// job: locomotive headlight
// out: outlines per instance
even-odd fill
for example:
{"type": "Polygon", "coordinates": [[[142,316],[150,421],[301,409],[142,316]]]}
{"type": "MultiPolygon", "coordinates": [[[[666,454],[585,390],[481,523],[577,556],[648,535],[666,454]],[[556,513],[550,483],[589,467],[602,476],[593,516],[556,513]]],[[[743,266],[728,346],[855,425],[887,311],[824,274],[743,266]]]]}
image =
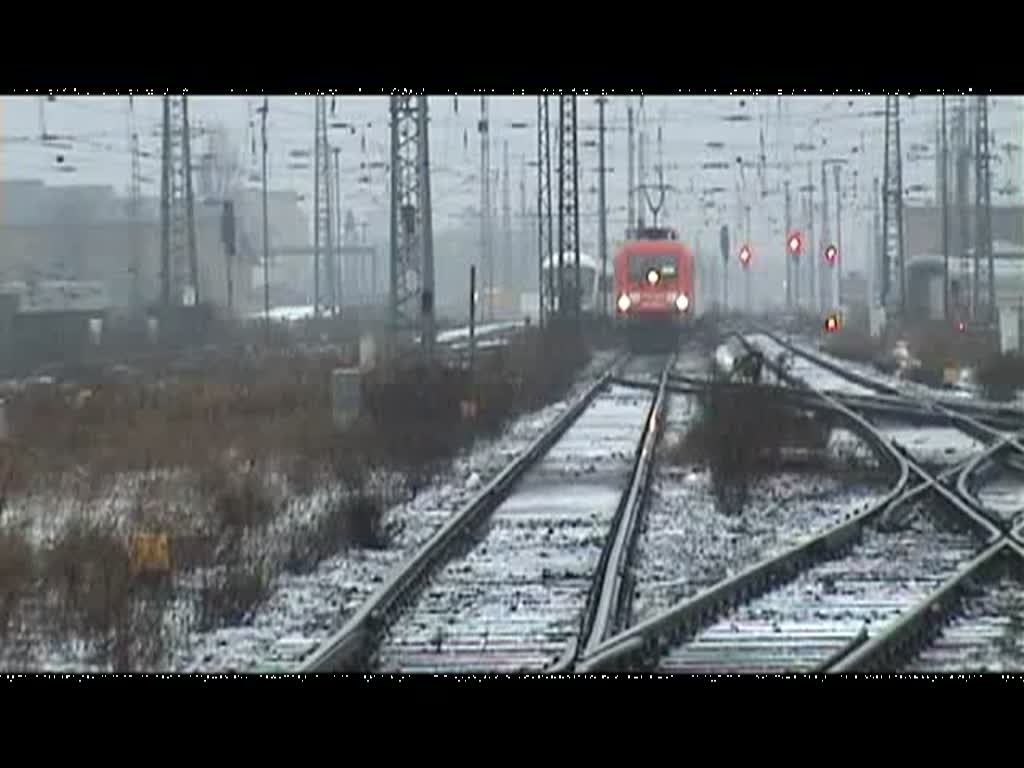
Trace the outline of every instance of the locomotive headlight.
{"type": "Polygon", "coordinates": [[[660,275],[658,271],[652,268],[647,274],[647,280],[649,284],[653,286],[658,283],[660,279],[660,275]]]}
{"type": "Polygon", "coordinates": [[[689,299],[685,293],[680,293],[675,302],[678,310],[681,312],[686,312],[689,307],[690,303],[689,299]]]}
{"type": "Polygon", "coordinates": [[[617,305],[620,311],[624,313],[628,311],[631,305],[631,300],[627,294],[621,294],[617,301],[617,305]]]}

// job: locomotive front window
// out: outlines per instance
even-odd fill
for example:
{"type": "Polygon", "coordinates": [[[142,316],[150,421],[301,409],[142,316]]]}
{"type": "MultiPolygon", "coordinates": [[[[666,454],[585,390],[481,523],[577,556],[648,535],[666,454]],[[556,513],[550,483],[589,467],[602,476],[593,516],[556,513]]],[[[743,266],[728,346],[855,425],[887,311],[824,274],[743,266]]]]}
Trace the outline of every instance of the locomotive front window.
{"type": "Polygon", "coordinates": [[[661,279],[671,279],[677,276],[677,256],[669,254],[637,254],[629,256],[629,278],[630,282],[638,283],[646,280],[647,276],[652,270],[656,271],[661,279]]]}

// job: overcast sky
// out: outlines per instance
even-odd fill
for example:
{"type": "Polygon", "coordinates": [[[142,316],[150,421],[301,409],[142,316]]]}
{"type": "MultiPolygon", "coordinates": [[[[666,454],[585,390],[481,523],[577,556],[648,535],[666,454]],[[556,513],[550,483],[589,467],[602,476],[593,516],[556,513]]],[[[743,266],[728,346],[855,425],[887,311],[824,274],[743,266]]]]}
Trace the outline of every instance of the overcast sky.
{"type": "MultiPolygon", "coordinates": [[[[716,236],[721,219],[735,227],[738,197],[751,206],[751,240],[769,247],[781,233],[782,195],[771,195],[785,172],[769,167],[761,178],[756,167],[763,143],[767,163],[796,160],[789,173],[794,187],[807,184],[807,163],[813,161],[813,183],[820,188],[820,160],[841,155],[849,161],[844,172],[844,203],[850,216],[848,252],[854,261],[863,222],[854,218],[870,201],[871,179],[882,174],[883,120],[878,115],[884,100],[880,97],[647,97],[610,97],[607,108],[607,138],[609,233],[614,240],[624,228],[627,178],[626,108],[632,104],[648,133],[648,169],[659,162],[658,127],[666,182],[672,186],[661,217],[687,234],[705,227],[705,237],[716,236]],[[701,194],[714,186],[726,189],[714,196],[721,208],[704,207],[709,198],[701,194]],[[793,144],[813,144],[813,150],[793,153],[793,144]],[[708,163],[726,163],[722,169],[703,168],[708,163]]],[[[109,184],[126,193],[130,177],[130,133],[133,122],[140,135],[145,194],[159,194],[161,99],[153,97],[81,97],[59,97],[51,103],[35,97],[0,97],[0,178],[38,178],[50,184],[109,184]],[[60,137],[53,145],[39,141],[45,124],[46,132],[60,137]]],[[[480,144],[476,130],[480,112],[479,96],[430,97],[432,183],[436,231],[460,224],[462,212],[479,207],[480,144]]],[[[359,215],[388,209],[384,169],[366,169],[366,163],[387,160],[387,97],[338,97],[334,100],[331,121],[350,123],[356,129],[331,129],[332,142],[341,147],[343,203],[359,215]]],[[[268,124],[270,186],[292,188],[312,199],[313,174],[308,160],[296,160],[290,153],[313,148],[313,97],[271,97],[268,124]]],[[[492,146],[490,156],[492,172],[502,167],[504,142],[509,142],[510,206],[516,216],[520,208],[520,183],[525,161],[536,159],[536,97],[489,97],[492,146]]],[[[258,97],[195,97],[188,102],[196,126],[223,125],[231,134],[250,173],[248,184],[259,184],[258,97]]],[[[917,197],[934,196],[937,97],[902,99],[905,186],[924,185],[917,197]]],[[[993,202],[1021,201],[1021,157],[1019,151],[1008,154],[1002,144],[1021,141],[1023,99],[999,96],[990,100],[990,123],[998,144],[992,179],[995,191],[1012,184],[1019,190],[1013,195],[993,194],[993,202]]],[[[593,241],[596,225],[597,149],[581,144],[581,203],[585,243],[593,241]]],[[[580,144],[596,140],[597,109],[594,96],[579,97],[580,144]]],[[[526,196],[530,210],[536,206],[536,171],[527,167],[526,196]]],[[[500,185],[490,193],[501,207],[503,190],[500,185]]],[[[551,98],[552,118],[557,115],[558,98],[551,98]]],[[[794,194],[794,217],[800,207],[794,194]]]]}

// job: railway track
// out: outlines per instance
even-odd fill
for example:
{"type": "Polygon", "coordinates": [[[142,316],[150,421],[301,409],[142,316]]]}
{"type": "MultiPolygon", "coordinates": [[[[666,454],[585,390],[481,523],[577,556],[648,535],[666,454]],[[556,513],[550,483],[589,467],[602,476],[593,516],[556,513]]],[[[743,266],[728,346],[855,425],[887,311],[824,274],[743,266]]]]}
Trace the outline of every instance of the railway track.
{"type": "Polygon", "coordinates": [[[303,665],[303,671],[364,670],[418,672],[566,671],[587,643],[600,642],[619,627],[623,566],[628,560],[638,511],[642,507],[664,406],[664,386],[672,360],[667,356],[633,358],[623,366],[629,376],[647,378],[659,390],[654,394],[613,385],[611,372],[584,393],[563,417],[425,545],[358,612],[303,665]]]}
{"type": "Polygon", "coordinates": [[[893,671],[925,673],[1019,671],[1024,670],[1024,606],[1021,600],[1021,581],[1024,576],[1024,552],[1018,542],[1004,538],[987,548],[918,603],[913,610],[832,668],[834,672],[893,671]]]}
{"type": "MultiPolygon", "coordinates": [[[[559,422],[449,523],[303,666],[306,671],[369,669],[406,672],[587,671],[628,668],[687,673],[839,670],[895,658],[890,648],[908,649],[903,639],[917,624],[934,627],[935,599],[954,591],[999,548],[1000,530],[979,512],[977,497],[958,493],[957,482],[974,489],[1003,452],[1017,452],[1016,436],[1003,434],[992,422],[1013,423],[1013,414],[963,414],[929,404],[922,408],[893,393],[873,394],[864,381],[829,393],[788,390],[795,405],[827,411],[841,420],[894,472],[895,484],[879,499],[877,489],[844,508],[822,512],[786,534],[758,542],[758,530],[729,531],[721,538],[745,541],[747,559],[760,561],[741,570],[736,547],[709,559],[674,581],[643,567],[651,545],[695,538],[666,526],[668,516],[659,516],[659,495],[678,481],[654,466],[654,453],[666,418],[674,431],[685,427],[679,400],[702,385],[699,364],[673,366],[662,358],[640,358],[608,374],[576,402],[559,422]],[[933,457],[893,439],[899,421],[910,418],[937,429],[960,429],[974,443],[933,457]],[[652,483],[655,499],[642,515],[652,483]]],[[[843,379],[842,370],[830,370],[832,386],[843,379]]],[[[676,562],[693,560],[676,550],[676,562]]]]}
{"type": "MultiPolygon", "coordinates": [[[[984,546],[1000,536],[1000,531],[947,486],[972,463],[962,455],[951,458],[937,477],[915,460],[909,451],[897,451],[885,433],[836,398],[819,392],[819,407],[833,410],[898,469],[899,478],[882,500],[777,555],[768,558],[685,599],[665,611],[613,637],[580,661],[579,670],[636,669],[682,672],[705,671],[801,671],[831,669],[909,612],[984,546]]],[[[844,395],[863,397],[865,393],[853,390],[844,395]]],[[[989,451],[999,450],[998,441],[989,451]]]]}
{"type": "MultiPolygon", "coordinates": [[[[962,413],[957,405],[932,401],[928,407],[949,419],[954,429],[989,440],[989,447],[964,460],[966,451],[959,454],[960,470],[945,473],[957,477],[956,488],[960,496],[998,525],[1004,536],[946,578],[868,642],[865,636],[856,648],[825,666],[833,671],[896,670],[915,672],[967,672],[1018,671],[1024,668],[1024,605],[1019,596],[1024,570],[1024,556],[1020,536],[1024,513],[1024,483],[1021,476],[1022,450],[1016,439],[1022,425],[1004,408],[995,418],[1010,421],[1008,433],[992,425],[990,418],[997,409],[973,405],[969,414],[962,413]]],[[[813,364],[822,364],[842,376],[843,371],[835,364],[787,344],[788,348],[813,364]]],[[[893,394],[884,384],[876,387],[883,394],[893,394]]],[[[948,547],[938,551],[945,557],[948,547]]]]}
{"type": "Polygon", "coordinates": [[[655,671],[670,673],[755,673],[812,672],[827,667],[865,641],[872,630],[893,620],[935,588],[978,550],[970,534],[937,525],[926,505],[921,505],[907,527],[895,533],[868,526],[848,555],[818,564],[785,585],[728,612],[686,642],[672,647],[659,661],[655,671]]]}
{"type": "MultiPolygon", "coordinates": [[[[747,564],[770,558],[865,509],[885,494],[886,488],[880,481],[885,469],[860,437],[839,429],[828,446],[827,465],[797,470],[784,470],[754,482],[742,515],[723,515],[715,498],[710,469],[695,465],[676,466],[662,460],[657,466],[633,568],[634,591],[631,626],[641,622],[708,587],[735,575],[747,564]]],[[[675,393],[669,400],[665,439],[666,449],[680,440],[699,410],[694,397],[675,393]]]]}
{"type": "MultiPolygon", "coordinates": [[[[960,496],[1006,533],[1024,521],[1024,488],[1016,468],[1024,466],[1024,446],[1016,439],[1024,429],[1024,414],[1007,408],[992,408],[982,405],[943,402],[936,398],[924,403],[925,409],[945,420],[945,424],[915,425],[912,431],[891,421],[875,418],[874,423],[899,449],[913,454],[932,469],[942,469],[970,459],[957,476],[955,488],[960,496]],[[992,487],[987,499],[977,495],[975,489],[983,486],[994,474],[1007,482],[992,487]]],[[[874,388],[877,395],[906,401],[895,388],[855,372],[846,370],[838,364],[783,340],[772,334],[762,334],[770,345],[788,352],[801,362],[805,375],[812,369],[824,370],[828,376],[867,388],[874,388]]]]}

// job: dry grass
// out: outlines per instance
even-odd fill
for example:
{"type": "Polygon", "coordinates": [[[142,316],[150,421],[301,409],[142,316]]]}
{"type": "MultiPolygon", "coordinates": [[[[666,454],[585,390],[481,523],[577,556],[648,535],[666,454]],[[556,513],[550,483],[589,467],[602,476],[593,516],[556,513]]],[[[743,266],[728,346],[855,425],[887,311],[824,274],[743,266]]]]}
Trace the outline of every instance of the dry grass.
{"type": "Polygon", "coordinates": [[[277,508],[277,504],[265,482],[253,463],[240,471],[235,471],[227,461],[215,461],[206,466],[200,474],[199,487],[209,503],[211,516],[210,523],[215,531],[222,533],[243,531],[250,528],[258,528],[270,522],[277,508]]]}
{"type": "Polygon", "coordinates": [[[255,359],[243,355],[193,371],[152,370],[134,378],[93,374],[88,391],[50,386],[30,388],[8,401],[12,440],[0,448],[0,524],[7,495],[49,490],[76,500],[77,510],[55,539],[37,551],[9,526],[0,529],[0,630],[7,628],[26,597],[45,608],[23,639],[43,635],[58,646],[84,646],[91,662],[113,670],[157,669],[190,633],[245,623],[270,592],[274,578],[284,570],[307,571],[345,547],[379,548],[389,545],[383,513],[403,493],[413,492],[480,436],[496,432],[513,417],[562,395],[588,357],[582,346],[532,332],[496,355],[480,355],[475,372],[437,367],[384,367],[364,380],[365,411],[359,421],[342,431],[335,428],[331,414],[330,375],[341,359],[328,354],[311,357],[279,351],[255,359]],[[159,575],[137,574],[131,567],[130,546],[135,533],[161,533],[169,536],[170,572],[159,575]],[[330,502],[303,526],[283,517],[286,496],[327,492],[330,502]],[[478,403],[477,417],[466,419],[461,406],[468,399],[478,403]],[[385,482],[379,491],[380,477],[403,477],[405,486],[385,482]],[[184,600],[193,606],[190,614],[170,610],[184,600]],[[171,626],[182,615],[186,625],[171,626]]]}
{"type": "Polygon", "coordinates": [[[287,553],[283,565],[285,570],[295,573],[307,573],[325,559],[345,548],[381,549],[388,545],[388,539],[383,523],[388,500],[384,495],[373,495],[361,489],[354,492],[341,493],[329,500],[325,514],[318,517],[311,526],[297,528],[291,532],[287,553]]]}
{"type": "Polygon", "coordinates": [[[203,570],[202,579],[196,597],[196,629],[201,632],[244,623],[255,608],[269,595],[273,571],[272,567],[262,556],[236,557],[225,565],[203,570]]]}
{"type": "Polygon", "coordinates": [[[131,589],[130,555],[127,547],[110,524],[75,518],[62,532],[59,538],[43,554],[44,580],[56,601],[62,629],[74,629],[87,636],[97,636],[108,632],[125,609],[131,589]]]}
{"type": "Polygon", "coordinates": [[[34,560],[31,545],[23,532],[16,529],[4,527],[0,529],[0,639],[5,638],[12,620],[17,614],[20,603],[31,587],[34,574],[34,560]]]}

